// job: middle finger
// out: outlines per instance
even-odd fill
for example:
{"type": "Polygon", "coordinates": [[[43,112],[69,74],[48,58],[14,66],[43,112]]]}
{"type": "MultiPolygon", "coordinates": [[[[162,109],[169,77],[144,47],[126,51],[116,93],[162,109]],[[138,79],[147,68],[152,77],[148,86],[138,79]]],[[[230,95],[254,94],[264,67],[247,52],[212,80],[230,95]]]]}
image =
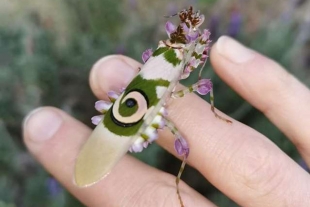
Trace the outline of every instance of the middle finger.
{"type": "MultiPolygon", "coordinates": [[[[252,129],[236,121],[231,125],[225,123],[215,118],[210,110],[210,106],[204,101],[194,94],[190,94],[181,99],[173,101],[168,105],[169,117],[176,125],[188,141],[191,148],[191,153],[189,157],[189,163],[200,171],[212,183],[223,192],[232,198],[242,206],[301,206],[305,205],[305,198],[309,190],[310,182],[308,174],[304,171],[275,145],[264,136],[252,129]]],[[[105,75],[117,70],[127,70],[136,71],[140,65],[133,60],[122,56],[96,65],[93,69],[91,77],[96,77],[96,81],[91,78],[91,87],[100,88],[100,93],[95,91],[96,94],[103,94],[111,89],[109,83],[110,77],[105,75]],[[116,68],[110,67],[113,61],[122,61],[124,68],[116,68]],[[105,86],[101,88],[99,83],[105,82],[105,86]]],[[[166,149],[175,154],[173,147],[173,138],[171,133],[164,132],[165,139],[159,139],[158,142],[166,149]]],[[[113,88],[126,86],[129,83],[119,77],[118,81],[113,81],[113,88]]]]}

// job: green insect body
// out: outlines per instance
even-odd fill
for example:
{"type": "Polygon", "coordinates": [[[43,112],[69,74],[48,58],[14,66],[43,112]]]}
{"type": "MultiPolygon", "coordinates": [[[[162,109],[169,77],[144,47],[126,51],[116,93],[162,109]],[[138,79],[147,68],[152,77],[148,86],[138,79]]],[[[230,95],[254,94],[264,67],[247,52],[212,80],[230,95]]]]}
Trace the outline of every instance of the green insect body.
{"type": "MultiPolygon", "coordinates": [[[[181,135],[175,126],[167,118],[167,112],[165,108],[166,101],[171,97],[175,98],[182,97],[187,93],[195,91],[202,95],[209,93],[213,101],[212,90],[212,82],[208,79],[201,79],[196,83],[185,89],[180,91],[174,91],[180,79],[187,78],[194,69],[206,62],[210,42],[209,37],[210,33],[207,29],[202,32],[198,29],[205,17],[197,12],[193,12],[192,7],[178,13],[181,23],[177,26],[167,21],[166,30],[170,39],[159,42],[159,46],[154,52],[147,50],[143,53],[142,58],[145,63],[138,74],[120,94],[113,92],[108,93],[111,102],[101,101],[96,102],[95,108],[104,115],[93,117],[92,121],[97,126],[86,143],[82,148],[76,160],[75,171],[75,181],[76,185],[83,187],[91,185],[97,182],[107,175],[113,167],[128,151],[133,152],[140,152],[157,138],[157,131],[165,126],[169,128],[175,136],[175,149],[180,156],[183,156],[183,162],[177,178],[177,193],[182,207],[184,205],[180,195],[178,186],[179,180],[189,154],[189,148],[187,142],[181,135]]],[[[212,110],[217,117],[226,120],[214,112],[213,102],[211,100],[212,110]]]]}

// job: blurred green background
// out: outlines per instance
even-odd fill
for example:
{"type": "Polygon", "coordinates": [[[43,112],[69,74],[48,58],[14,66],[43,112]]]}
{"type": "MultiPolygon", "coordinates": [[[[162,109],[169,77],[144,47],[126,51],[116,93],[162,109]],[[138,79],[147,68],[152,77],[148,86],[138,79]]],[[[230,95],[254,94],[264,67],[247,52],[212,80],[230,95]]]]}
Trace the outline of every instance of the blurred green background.
{"type": "MultiPolygon", "coordinates": [[[[42,169],[26,150],[22,140],[22,132],[21,128],[23,117],[34,108],[47,105],[59,107],[91,127],[90,117],[97,114],[93,107],[96,100],[89,88],[88,81],[89,71],[95,61],[103,56],[116,53],[126,55],[139,60],[143,51],[148,48],[155,48],[159,40],[166,38],[164,27],[165,20],[164,15],[173,14],[182,9],[192,5],[207,17],[203,27],[210,28],[214,43],[221,34],[229,35],[279,62],[306,84],[310,84],[310,2],[306,0],[277,0],[273,1],[263,0],[258,1],[236,0],[203,0],[153,1],[131,0],[116,1],[112,0],[25,0],[21,1],[0,0],[0,207],[9,207],[20,206],[24,207],[81,206],[58,182],[42,169]]],[[[296,161],[302,163],[301,159],[294,147],[265,117],[225,85],[213,72],[211,66],[207,65],[204,76],[212,78],[215,87],[216,107],[240,121],[254,128],[267,136],[296,161]]],[[[189,185],[220,206],[238,206],[223,195],[210,184],[194,169],[186,168],[183,178],[189,185]]],[[[173,174],[177,173],[180,162],[155,144],[151,148],[136,156],[151,165],[173,174]]],[[[195,78],[186,80],[185,85],[195,80],[195,78]]]]}

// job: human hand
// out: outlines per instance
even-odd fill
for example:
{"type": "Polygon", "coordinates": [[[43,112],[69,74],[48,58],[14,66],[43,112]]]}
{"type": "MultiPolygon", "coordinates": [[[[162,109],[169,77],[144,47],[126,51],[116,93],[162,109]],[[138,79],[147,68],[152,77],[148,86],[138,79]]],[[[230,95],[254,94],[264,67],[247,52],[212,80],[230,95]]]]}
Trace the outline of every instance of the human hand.
{"type": "MultiPolygon", "coordinates": [[[[169,119],[173,121],[187,140],[191,149],[187,162],[203,175],[216,187],[240,205],[255,207],[310,206],[310,175],[291,159],[266,137],[253,129],[235,120],[232,125],[226,123],[214,117],[209,104],[194,94],[190,94],[181,99],[172,100],[168,107],[169,119]]],[[[89,128],[60,110],[52,107],[44,107],[31,113],[27,118],[24,124],[24,140],[29,150],[43,166],[65,186],[71,193],[88,206],[180,206],[175,190],[175,177],[146,165],[128,155],[124,156],[108,176],[95,185],[85,188],[78,188],[73,182],[75,160],[81,147],[91,132],[89,128]]],[[[310,126],[308,118],[310,117],[310,91],[294,77],[273,61],[241,45],[227,37],[222,37],[213,47],[211,53],[211,61],[217,74],[246,100],[262,112],[294,143],[306,162],[310,165],[310,126]]],[[[128,84],[138,71],[141,64],[125,56],[109,56],[98,61],[94,66],[90,75],[90,84],[93,91],[99,99],[107,99],[106,93],[110,90],[116,90],[128,84]]],[[[179,185],[185,206],[215,206],[183,182],[179,185]]],[[[163,131],[157,143],[176,156],[173,135],[167,131],[163,131]]]]}

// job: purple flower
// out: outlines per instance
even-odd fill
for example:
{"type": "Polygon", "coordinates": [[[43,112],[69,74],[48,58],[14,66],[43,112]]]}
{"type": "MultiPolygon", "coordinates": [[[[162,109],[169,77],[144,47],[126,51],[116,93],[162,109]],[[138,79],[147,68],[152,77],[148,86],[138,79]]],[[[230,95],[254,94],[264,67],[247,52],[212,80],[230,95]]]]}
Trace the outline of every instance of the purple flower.
{"type": "Polygon", "coordinates": [[[184,34],[188,34],[190,30],[189,30],[188,26],[184,23],[182,23],[180,24],[184,32],[184,34]]]}
{"type": "Polygon", "coordinates": [[[57,180],[51,177],[49,178],[48,178],[46,182],[49,194],[52,196],[56,196],[62,191],[62,187],[60,185],[57,180]]]}
{"type": "Polygon", "coordinates": [[[186,38],[189,43],[192,42],[196,41],[199,36],[199,32],[197,31],[193,31],[189,32],[186,36],[186,38]]]}
{"type": "Polygon", "coordinates": [[[152,49],[149,49],[145,50],[142,54],[142,59],[144,63],[151,57],[153,53],[152,49]]]}
{"type": "Polygon", "coordinates": [[[174,147],[176,151],[179,156],[183,156],[183,155],[187,158],[189,154],[189,149],[188,145],[186,141],[183,137],[179,136],[178,136],[175,141],[174,146],[174,147]]]}
{"type": "Polygon", "coordinates": [[[113,102],[119,97],[119,93],[118,95],[115,91],[109,91],[107,94],[110,100],[113,102]]]}
{"type": "Polygon", "coordinates": [[[233,37],[235,37],[239,34],[241,29],[242,19],[241,13],[240,13],[237,11],[233,11],[230,18],[230,22],[228,28],[228,34],[233,37]]]}
{"type": "Polygon", "coordinates": [[[210,79],[202,79],[197,82],[199,83],[195,83],[198,85],[196,85],[197,87],[196,91],[201,95],[205,95],[207,94],[211,91],[212,87],[212,83],[210,79]]]}
{"type": "Polygon", "coordinates": [[[172,23],[169,21],[167,21],[165,26],[166,30],[167,33],[170,38],[170,34],[176,31],[177,27],[172,23]]]}
{"type": "Polygon", "coordinates": [[[201,33],[202,40],[203,42],[207,42],[207,41],[209,38],[211,34],[209,30],[205,29],[204,28],[202,35],[201,33]]]}
{"type": "Polygon", "coordinates": [[[143,150],[144,146],[147,146],[143,143],[145,143],[144,139],[142,137],[138,137],[140,138],[136,139],[132,145],[129,150],[131,152],[141,152],[143,150]]]}
{"type": "Polygon", "coordinates": [[[94,125],[98,125],[103,118],[103,115],[96,115],[98,116],[93,116],[91,119],[91,120],[94,125]]]}
{"type": "Polygon", "coordinates": [[[310,171],[309,167],[308,167],[306,162],[302,159],[299,161],[300,166],[305,170],[310,173],[310,171]]]}
{"type": "Polygon", "coordinates": [[[219,36],[217,35],[218,33],[220,22],[220,20],[218,15],[214,15],[216,16],[212,16],[208,27],[210,31],[212,31],[210,38],[211,39],[218,39],[215,37],[219,36]]]}
{"type": "Polygon", "coordinates": [[[112,105],[112,103],[110,102],[105,101],[101,100],[100,100],[96,102],[95,103],[95,109],[100,112],[102,113],[108,110],[112,105]]]}

